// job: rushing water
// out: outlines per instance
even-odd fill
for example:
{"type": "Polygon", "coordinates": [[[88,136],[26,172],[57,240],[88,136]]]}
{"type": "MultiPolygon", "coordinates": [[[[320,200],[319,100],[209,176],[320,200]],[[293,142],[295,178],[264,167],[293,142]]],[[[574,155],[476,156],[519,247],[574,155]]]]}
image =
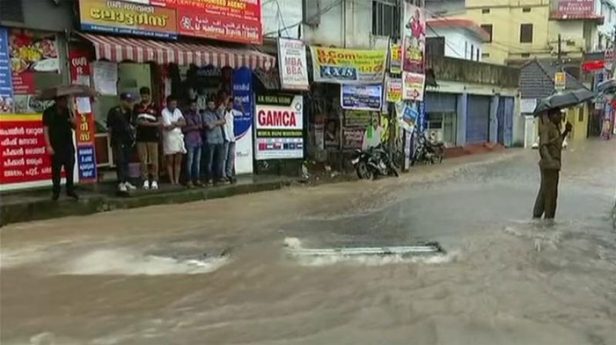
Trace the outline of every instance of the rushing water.
{"type": "Polygon", "coordinates": [[[1,344],[422,344],[616,344],[616,235],[608,219],[616,188],[616,142],[590,142],[583,145],[572,145],[566,154],[556,223],[528,220],[538,184],[536,151],[514,151],[504,155],[480,156],[447,162],[443,166],[419,168],[400,178],[284,190],[181,205],[168,205],[8,226],[1,230],[1,344]],[[448,252],[444,255],[419,257],[373,256],[302,258],[285,255],[285,246],[316,247],[406,245],[438,240],[448,252]]]}

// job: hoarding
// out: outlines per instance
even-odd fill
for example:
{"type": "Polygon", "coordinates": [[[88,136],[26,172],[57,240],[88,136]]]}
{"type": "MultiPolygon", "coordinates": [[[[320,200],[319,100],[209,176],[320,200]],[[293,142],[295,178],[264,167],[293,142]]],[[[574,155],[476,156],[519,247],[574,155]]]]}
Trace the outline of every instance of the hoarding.
{"type": "Polygon", "coordinates": [[[253,108],[252,85],[252,71],[245,66],[234,71],[233,78],[233,93],[235,100],[241,102],[243,111],[241,116],[234,117],[234,132],[236,143],[235,168],[237,174],[251,174],[253,171],[253,108]]]}
{"type": "Polygon", "coordinates": [[[341,85],[341,107],[344,109],[369,110],[380,111],[382,106],[383,88],[381,84],[376,85],[341,85]]]}
{"type": "Polygon", "coordinates": [[[405,1],[404,4],[404,12],[402,26],[401,30],[402,34],[402,68],[404,71],[423,74],[425,69],[425,37],[426,27],[424,10],[405,1]]]}
{"type": "Polygon", "coordinates": [[[425,82],[425,75],[417,73],[403,72],[403,87],[402,98],[405,100],[423,101],[425,82]]]}
{"type": "Polygon", "coordinates": [[[386,101],[395,103],[402,101],[402,95],[403,83],[401,79],[388,78],[386,81],[386,101]]]}
{"type": "Polygon", "coordinates": [[[320,47],[310,46],[313,65],[313,78],[315,82],[320,82],[355,85],[360,84],[378,84],[382,83],[384,79],[387,56],[387,50],[357,50],[333,48],[320,47]]]}
{"type": "Polygon", "coordinates": [[[303,126],[303,97],[298,95],[257,95],[255,109],[256,113],[255,120],[255,131],[256,135],[255,150],[255,160],[280,159],[302,159],[304,155],[303,126]]]}
{"type": "Polygon", "coordinates": [[[306,58],[305,45],[303,41],[279,38],[278,40],[279,70],[282,89],[293,90],[309,90],[307,63],[306,58]]]}
{"type": "Polygon", "coordinates": [[[161,38],[177,38],[177,33],[176,10],[172,7],[163,7],[146,4],[124,1],[86,0],[80,0],[80,10],[81,30],[121,34],[127,34],[161,38]]]}
{"type": "Polygon", "coordinates": [[[551,14],[551,17],[557,19],[577,19],[592,18],[599,17],[595,13],[595,0],[556,0],[555,12],[554,10],[551,14]]]}
{"type": "Polygon", "coordinates": [[[11,59],[9,53],[9,36],[8,29],[0,27],[0,114],[12,113],[14,110],[14,96],[11,73],[11,59]]]}
{"type": "Polygon", "coordinates": [[[390,47],[390,73],[395,74],[400,74],[402,71],[402,48],[400,44],[391,44],[390,47]]]}

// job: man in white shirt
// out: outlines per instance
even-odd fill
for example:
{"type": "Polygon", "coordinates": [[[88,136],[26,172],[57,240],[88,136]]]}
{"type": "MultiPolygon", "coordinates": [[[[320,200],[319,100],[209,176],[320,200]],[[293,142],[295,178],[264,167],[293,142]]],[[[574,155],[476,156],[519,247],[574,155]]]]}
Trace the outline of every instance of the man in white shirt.
{"type": "Polygon", "coordinates": [[[242,111],[234,110],[234,101],[233,97],[228,97],[223,112],[224,118],[226,122],[223,128],[223,132],[225,141],[224,146],[224,153],[225,151],[223,166],[223,172],[224,176],[229,182],[234,183],[236,182],[235,175],[235,153],[236,149],[235,145],[234,122],[234,118],[243,116],[244,110],[241,102],[237,102],[242,111]]]}

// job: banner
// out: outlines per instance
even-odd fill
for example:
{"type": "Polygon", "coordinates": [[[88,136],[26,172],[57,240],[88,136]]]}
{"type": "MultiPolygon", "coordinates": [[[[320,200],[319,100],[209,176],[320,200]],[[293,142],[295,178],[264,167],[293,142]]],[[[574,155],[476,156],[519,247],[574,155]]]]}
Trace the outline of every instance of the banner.
{"type": "Polygon", "coordinates": [[[402,71],[402,48],[400,44],[391,44],[390,47],[390,73],[395,74],[400,74],[402,71]]]}
{"type": "MultiPolygon", "coordinates": [[[[82,183],[93,183],[97,182],[97,166],[95,150],[95,124],[90,97],[78,97],[74,99],[74,113],[77,121],[75,129],[77,148],[77,166],[79,173],[79,181],[82,183]]],[[[69,51],[69,61],[70,77],[73,84],[80,84],[89,85],[90,77],[89,55],[88,51],[71,48],[69,51]]]]}
{"type": "Polygon", "coordinates": [[[0,27],[0,114],[14,113],[14,97],[11,74],[11,61],[9,53],[9,38],[8,29],[0,27]]]}
{"type": "Polygon", "coordinates": [[[401,30],[403,46],[402,52],[403,70],[408,72],[419,73],[423,74],[425,67],[425,19],[425,15],[424,10],[405,1],[404,4],[404,12],[402,26],[401,30]]]}
{"type": "Polygon", "coordinates": [[[407,72],[403,72],[403,92],[402,97],[404,100],[408,100],[423,101],[425,81],[425,75],[416,73],[407,72]]]}
{"type": "Polygon", "coordinates": [[[250,44],[262,44],[261,4],[261,0],[180,0],[159,0],[168,6],[177,10],[178,33],[182,35],[201,37],[219,40],[250,44]]]}
{"type": "Polygon", "coordinates": [[[401,79],[396,79],[388,78],[386,81],[386,101],[395,103],[402,101],[402,94],[403,84],[401,79]]]}
{"type": "Polygon", "coordinates": [[[236,143],[235,170],[237,174],[251,174],[253,171],[253,131],[252,129],[253,117],[252,80],[252,72],[247,66],[234,70],[233,79],[233,95],[235,99],[240,101],[244,111],[242,117],[234,117],[234,132],[236,143]]]}
{"type": "Polygon", "coordinates": [[[379,84],[383,82],[387,57],[387,50],[353,50],[310,46],[313,65],[313,76],[315,82],[319,82],[343,84],[379,84]]]}
{"type": "Polygon", "coordinates": [[[46,143],[44,138],[42,122],[42,114],[31,114],[27,115],[9,114],[0,115],[0,184],[3,185],[32,182],[43,182],[43,186],[51,183],[51,160],[49,155],[46,150],[46,143]]]}
{"type": "Polygon", "coordinates": [[[344,109],[371,110],[380,111],[382,106],[383,90],[382,85],[360,85],[356,86],[352,85],[341,85],[341,107],[344,109]]]}
{"type": "Polygon", "coordinates": [[[13,91],[15,95],[31,95],[36,93],[34,73],[39,72],[47,72],[56,73],[60,71],[60,66],[58,56],[57,39],[55,34],[43,33],[34,31],[19,29],[11,29],[9,36],[9,47],[11,62],[11,71],[13,91]]]}
{"type": "Polygon", "coordinates": [[[279,38],[278,41],[278,53],[280,80],[282,89],[295,90],[309,90],[308,75],[306,57],[305,46],[303,41],[279,38]]]}
{"type": "Polygon", "coordinates": [[[256,102],[256,115],[255,119],[256,141],[255,146],[256,160],[279,159],[303,159],[304,155],[303,126],[303,97],[298,95],[258,95],[256,102]]]}
{"type": "Polygon", "coordinates": [[[143,3],[119,1],[91,0],[79,0],[81,29],[87,31],[93,31],[118,34],[126,34],[137,35],[160,38],[177,38],[177,32],[176,13],[175,9],[149,5],[148,2],[143,3]]]}

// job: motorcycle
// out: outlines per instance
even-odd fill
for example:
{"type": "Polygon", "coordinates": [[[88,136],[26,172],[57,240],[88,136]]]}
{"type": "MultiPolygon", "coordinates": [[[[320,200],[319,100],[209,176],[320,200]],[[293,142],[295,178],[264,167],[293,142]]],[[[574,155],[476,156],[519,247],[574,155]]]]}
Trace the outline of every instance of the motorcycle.
{"type": "Polygon", "coordinates": [[[378,176],[393,176],[398,177],[399,175],[391,159],[387,153],[380,144],[377,146],[364,151],[360,150],[356,150],[356,154],[352,162],[356,170],[359,179],[374,179],[378,176]]]}
{"type": "Polygon", "coordinates": [[[417,146],[410,165],[414,165],[418,162],[423,162],[426,164],[432,164],[441,163],[444,157],[445,147],[443,143],[428,139],[424,133],[419,135],[417,142],[417,146]]]}

